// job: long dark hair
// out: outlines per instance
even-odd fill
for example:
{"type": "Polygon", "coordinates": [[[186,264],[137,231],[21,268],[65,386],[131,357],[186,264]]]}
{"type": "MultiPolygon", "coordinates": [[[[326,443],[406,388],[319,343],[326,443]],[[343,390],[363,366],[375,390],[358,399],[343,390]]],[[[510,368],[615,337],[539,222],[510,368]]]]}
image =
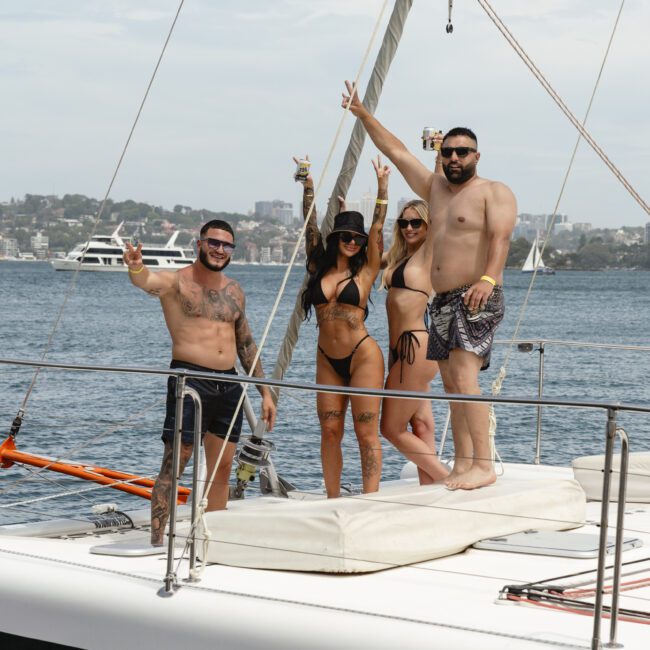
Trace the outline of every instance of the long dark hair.
{"type": "MultiPolygon", "coordinates": [[[[339,233],[333,233],[328,238],[326,247],[320,242],[308,257],[306,264],[309,276],[307,285],[301,296],[301,302],[304,313],[304,320],[309,320],[314,298],[314,293],[326,273],[332,268],[336,266],[338,254],[339,233]]],[[[350,278],[356,277],[368,262],[367,251],[367,238],[359,252],[349,259],[350,278]]],[[[368,309],[366,305],[364,320],[368,315],[368,309]]],[[[345,278],[342,282],[349,278],[345,278]]]]}

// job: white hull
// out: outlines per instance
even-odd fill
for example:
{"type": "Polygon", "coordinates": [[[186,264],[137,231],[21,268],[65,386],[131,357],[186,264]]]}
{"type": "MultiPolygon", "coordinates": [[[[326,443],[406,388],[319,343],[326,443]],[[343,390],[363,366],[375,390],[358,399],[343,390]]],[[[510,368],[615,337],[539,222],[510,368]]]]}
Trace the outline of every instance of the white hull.
{"type": "MultiPolygon", "coordinates": [[[[4,557],[0,596],[0,629],[6,633],[92,650],[192,649],[219,650],[321,650],[427,648],[522,650],[565,644],[589,648],[594,619],[564,611],[497,600],[501,587],[595,569],[596,559],[578,559],[474,549],[409,566],[358,575],[334,575],[239,568],[214,564],[208,565],[199,582],[185,582],[189,568],[186,559],[178,567],[179,588],[171,597],[161,595],[165,566],[161,556],[123,557],[90,554],[91,546],[113,542],[144,543],[148,537],[146,530],[52,539],[0,535],[0,556],[4,557]]],[[[646,547],[624,552],[623,562],[647,558],[650,541],[650,506],[636,503],[625,519],[631,535],[642,538],[646,547]]],[[[498,481],[534,479],[571,479],[570,468],[506,465],[505,476],[498,481]]],[[[618,640],[629,650],[646,650],[648,627],[642,624],[619,621],[618,640]]],[[[649,587],[621,593],[621,607],[647,609],[649,587]]],[[[239,514],[259,506],[260,498],[231,503],[229,509],[239,514]]],[[[587,503],[586,521],[599,520],[600,502],[587,503]]],[[[563,534],[598,533],[598,527],[589,525],[563,534]]],[[[259,543],[251,520],[250,544],[259,543]]],[[[601,639],[608,640],[608,623],[603,621],[601,639]]],[[[185,523],[178,532],[181,537],[189,530],[185,523]]]]}
{"type": "MultiPolygon", "coordinates": [[[[547,266],[540,266],[537,270],[537,275],[555,275],[555,271],[551,268],[547,266]]],[[[535,269],[521,269],[521,273],[535,273],[535,269]]]]}
{"type": "MultiPolygon", "coordinates": [[[[76,271],[78,268],[80,271],[101,272],[126,272],[127,268],[124,264],[118,265],[83,263],[80,266],[78,261],[73,261],[64,259],[50,261],[52,266],[57,271],[76,271]]],[[[150,267],[153,270],[176,270],[191,265],[194,261],[191,259],[185,260],[173,263],[159,263],[158,265],[150,267]]]]}

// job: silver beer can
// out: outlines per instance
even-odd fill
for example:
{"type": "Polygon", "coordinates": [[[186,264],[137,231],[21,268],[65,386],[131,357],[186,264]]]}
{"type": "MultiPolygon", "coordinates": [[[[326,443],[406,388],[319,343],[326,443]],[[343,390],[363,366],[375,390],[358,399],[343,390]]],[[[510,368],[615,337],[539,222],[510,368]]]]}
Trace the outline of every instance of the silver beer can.
{"type": "Polygon", "coordinates": [[[427,151],[440,151],[440,143],[434,142],[434,136],[442,132],[437,129],[432,127],[424,127],[423,132],[422,139],[423,149],[427,151]]]}

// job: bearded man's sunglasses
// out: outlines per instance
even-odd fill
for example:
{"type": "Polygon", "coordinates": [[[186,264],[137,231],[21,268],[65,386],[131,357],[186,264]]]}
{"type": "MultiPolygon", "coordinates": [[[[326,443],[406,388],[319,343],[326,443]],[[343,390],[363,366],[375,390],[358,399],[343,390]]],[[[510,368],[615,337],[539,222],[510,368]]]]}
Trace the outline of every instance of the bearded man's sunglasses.
{"type": "Polygon", "coordinates": [[[450,158],[455,151],[458,158],[464,158],[471,152],[475,152],[478,150],[475,148],[463,146],[459,147],[442,147],[440,151],[442,156],[445,158],[450,158]]]}

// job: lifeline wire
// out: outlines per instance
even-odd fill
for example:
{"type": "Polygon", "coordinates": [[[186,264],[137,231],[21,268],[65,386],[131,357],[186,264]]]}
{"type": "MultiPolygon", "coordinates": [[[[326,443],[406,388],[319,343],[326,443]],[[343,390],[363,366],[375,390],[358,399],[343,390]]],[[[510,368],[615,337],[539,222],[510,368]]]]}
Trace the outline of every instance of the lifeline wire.
{"type": "MultiPolygon", "coordinates": [[[[101,216],[133,135],[166,50],[169,43],[185,0],[181,0],[150,79],[116,166],[94,222],[90,235],[91,238],[96,231],[101,216]]],[[[45,359],[51,347],[54,336],[57,330],[69,299],[76,284],[83,260],[86,254],[86,250],[84,250],[78,264],[53,324],[45,349],[40,359],[45,359]]],[[[20,408],[16,419],[22,420],[27,404],[41,370],[40,367],[35,371],[20,408]]]]}
{"type": "MultiPolygon", "coordinates": [[[[349,105],[344,110],[337,127],[334,138],[328,152],[320,179],[315,189],[313,202],[306,216],[290,259],[274,304],[268,319],[256,353],[247,376],[251,377],[258,363],[269,332],[283,294],[300,247],[308,224],[322,186],[344,123],[349,112],[349,105]]],[[[380,26],[381,20],[385,11],[388,0],[384,0],[361,63],[357,72],[354,83],[357,88],[359,79],[365,67],[380,26]]],[[[224,440],[226,444],[229,441],[236,416],[241,408],[248,389],[248,384],[245,384],[224,440]]],[[[218,456],[210,477],[205,488],[204,495],[208,492],[213,482],[227,446],[224,444],[218,456]]],[[[193,529],[197,524],[199,519],[203,517],[207,503],[205,498],[200,501],[197,521],[192,522],[193,529]]]]}
{"type": "MultiPolygon", "coordinates": [[[[606,49],[586,111],[578,135],[560,190],[553,212],[550,224],[548,228],[548,232],[552,232],[561,200],[563,196],[577,151],[581,140],[586,132],[582,126],[587,122],[611,47],[618,25],[621,14],[626,0],[622,0],[606,49]]],[[[507,366],[516,339],[527,308],[527,306],[538,271],[538,267],[536,264],[528,290],[524,299],[511,341],[508,347],[504,361],[503,368],[507,366]]],[[[548,241],[546,237],[539,257],[543,257],[548,241]]],[[[499,391],[494,394],[499,394],[500,390],[499,385],[499,391]]]]}
{"type": "MultiPolygon", "coordinates": [[[[0,494],[14,488],[15,486],[33,479],[41,473],[48,469],[53,463],[59,462],[74,455],[90,445],[97,442],[108,435],[126,426],[133,420],[138,418],[148,411],[162,403],[165,399],[161,398],[137,413],[130,416],[123,422],[114,425],[102,432],[84,441],[73,447],[65,454],[51,460],[49,464],[37,469],[33,471],[34,476],[27,476],[16,480],[8,484],[4,487],[0,489],[0,494]]],[[[116,481],[116,484],[129,481],[116,481]]]]}
{"type": "MultiPolygon", "coordinates": [[[[623,176],[613,165],[584,128],[590,112],[618,24],[625,0],[622,0],[614,25],[587,108],[582,124],[577,121],[556,92],[550,85],[500,19],[485,0],[478,0],[490,18],[540,82],[579,131],[578,137],[571,156],[556,203],[551,220],[549,231],[552,231],[561,199],[568,180],[581,138],[584,137],[624,185],[648,212],[648,207],[642,200],[623,176]]],[[[526,313],[528,303],[538,272],[538,264],[536,264],[524,301],[520,310],[516,325],[507,350],[505,358],[492,385],[492,394],[496,396],[500,394],[506,375],[506,370],[521,324],[526,313]]],[[[495,439],[497,425],[494,405],[489,406],[489,434],[492,456],[501,460],[496,448],[495,439]]],[[[542,247],[541,257],[547,245],[548,237],[542,247]]]]}

